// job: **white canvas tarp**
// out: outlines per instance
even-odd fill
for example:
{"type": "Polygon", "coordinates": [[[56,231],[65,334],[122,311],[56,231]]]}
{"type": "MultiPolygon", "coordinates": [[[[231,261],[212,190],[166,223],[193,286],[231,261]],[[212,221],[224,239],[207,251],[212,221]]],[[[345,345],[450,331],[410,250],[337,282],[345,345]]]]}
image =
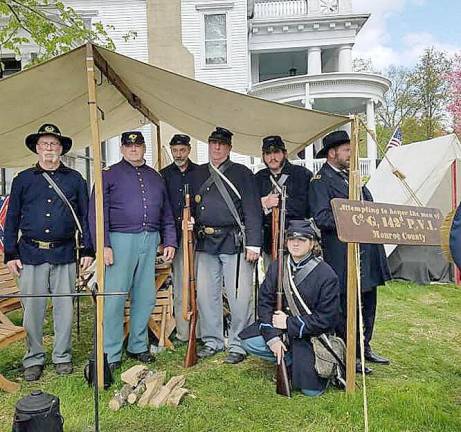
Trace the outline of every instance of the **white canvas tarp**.
{"type": "MultiPolygon", "coordinates": [[[[406,181],[421,202],[423,206],[437,208],[445,215],[451,210],[451,167],[454,161],[461,159],[461,145],[456,135],[452,134],[425,141],[417,142],[388,150],[387,156],[393,165],[406,176],[406,181]]],[[[385,158],[379,165],[375,173],[373,173],[367,185],[371,192],[375,201],[377,202],[416,206],[417,205],[398,179],[392,172],[392,168],[385,158]]],[[[394,249],[396,245],[386,245],[386,250],[389,255],[394,249]]]]}
{"type": "MultiPolygon", "coordinates": [[[[99,47],[95,47],[102,56],[129,88],[158,119],[199,140],[206,141],[210,131],[219,125],[230,129],[234,134],[233,151],[248,155],[259,155],[262,137],[274,134],[282,136],[291,154],[330,131],[348,122],[349,118],[285,105],[260,99],[211,86],[135,60],[99,47]]],[[[56,124],[64,134],[74,138],[74,149],[82,149],[90,144],[86,65],[86,46],[81,46],[75,50],[0,81],[0,167],[14,167],[23,166],[36,159],[24,145],[24,137],[36,131],[41,124],[48,122],[56,124]]],[[[98,107],[101,111],[100,131],[102,140],[119,135],[122,131],[137,128],[146,122],[144,116],[132,107],[125,98],[108,80],[100,75],[97,90],[98,107]]]]}

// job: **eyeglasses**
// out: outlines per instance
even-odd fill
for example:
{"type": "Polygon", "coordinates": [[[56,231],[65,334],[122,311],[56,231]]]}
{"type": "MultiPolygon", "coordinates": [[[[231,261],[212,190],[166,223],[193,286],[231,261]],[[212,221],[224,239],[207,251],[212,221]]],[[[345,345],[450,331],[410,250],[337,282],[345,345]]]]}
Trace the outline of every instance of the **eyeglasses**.
{"type": "Polygon", "coordinates": [[[49,143],[51,142],[41,142],[37,144],[37,145],[42,148],[49,148],[56,149],[60,147],[61,147],[61,143],[57,142],[49,143]]]}

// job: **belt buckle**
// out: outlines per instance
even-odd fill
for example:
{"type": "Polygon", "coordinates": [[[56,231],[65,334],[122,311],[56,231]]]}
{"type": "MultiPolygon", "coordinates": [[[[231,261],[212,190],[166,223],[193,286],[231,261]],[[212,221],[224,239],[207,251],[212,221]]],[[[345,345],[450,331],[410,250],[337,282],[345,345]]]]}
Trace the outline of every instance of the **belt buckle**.
{"type": "Polygon", "coordinates": [[[38,244],[38,248],[41,249],[50,249],[51,242],[40,241],[38,240],[35,242],[38,244]]]}
{"type": "Polygon", "coordinates": [[[214,234],[215,233],[215,229],[212,227],[205,227],[204,230],[205,234],[210,235],[214,234]]]}

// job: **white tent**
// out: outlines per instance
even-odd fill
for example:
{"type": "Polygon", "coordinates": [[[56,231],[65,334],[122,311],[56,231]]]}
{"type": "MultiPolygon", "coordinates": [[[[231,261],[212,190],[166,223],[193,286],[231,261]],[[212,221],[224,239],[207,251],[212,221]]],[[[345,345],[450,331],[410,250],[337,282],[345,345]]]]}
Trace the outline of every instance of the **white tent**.
{"type": "MultiPolygon", "coordinates": [[[[452,167],[454,162],[456,166],[461,158],[461,145],[456,135],[449,135],[390,149],[386,155],[394,167],[404,174],[406,182],[414,192],[423,206],[437,208],[445,215],[452,209],[452,167]]],[[[385,158],[372,175],[367,185],[372,193],[374,200],[378,202],[417,206],[399,179],[392,173],[393,169],[385,158]]],[[[418,267],[417,271],[405,269],[405,273],[421,274],[427,271],[421,267],[433,265],[438,266],[447,264],[441,255],[440,249],[436,247],[420,248],[406,246],[386,245],[386,252],[390,259],[391,268],[394,259],[400,254],[399,265],[406,266],[404,261],[411,258],[414,267],[418,267]]],[[[457,166],[458,176],[456,202],[459,202],[461,172],[457,166]]]]}
{"type": "MultiPolygon", "coordinates": [[[[291,155],[316,139],[350,121],[347,117],[318,112],[272,102],[215,87],[159,68],[104,49],[94,46],[96,66],[104,73],[96,72],[100,77],[97,89],[97,102],[101,113],[100,124],[101,140],[119,135],[122,131],[137,128],[146,121],[146,116],[133,107],[142,104],[149,112],[151,121],[163,121],[201,141],[206,141],[210,131],[219,125],[234,131],[234,151],[249,155],[259,155],[262,137],[275,134],[283,137],[291,155]],[[125,90],[125,95],[121,94],[120,89],[125,90]]],[[[47,122],[56,123],[63,133],[74,139],[74,149],[84,148],[90,144],[87,79],[85,62],[86,56],[86,47],[82,46],[72,51],[42,64],[6,78],[0,81],[0,167],[23,166],[35,159],[24,145],[24,137],[36,131],[41,124],[47,122]]]]}

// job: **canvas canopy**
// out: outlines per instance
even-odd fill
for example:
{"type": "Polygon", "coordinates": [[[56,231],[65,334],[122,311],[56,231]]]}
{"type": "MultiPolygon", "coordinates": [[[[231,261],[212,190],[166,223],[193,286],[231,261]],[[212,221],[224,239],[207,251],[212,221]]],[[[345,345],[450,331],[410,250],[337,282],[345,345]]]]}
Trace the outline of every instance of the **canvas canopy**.
{"type": "MultiPolygon", "coordinates": [[[[461,159],[461,145],[456,134],[449,135],[390,149],[386,154],[392,164],[406,176],[406,181],[421,202],[423,206],[439,208],[444,215],[451,210],[451,186],[450,167],[455,160],[461,159]]],[[[417,205],[398,179],[392,172],[392,168],[387,160],[383,159],[376,170],[372,175],[367,185],[373,195],[374,200],[378,202],[406,205],[417,205]]]]}
{"type": "MultiPolygon", "coordinates": [[[[95,46],[102,59],[120,78],[126,86],[158,120],[165,122],[201,141],[206,141],[210,132],[218,125],[230,129],[234,134],[233,150],[246,155],[259,155],[263,136],[277,134],[283,137],[289,153],[293,154],[314,140],[350,121],[347,117],[307,110],[264,100],[219,88],[197,81],[95,46]]],[[[0,167],[22,167],[35,159],[23,144],[25,136],[36,131],[41,124],[48,122],[56,124],[64,134],[74,139],[74,149],[82,149],[90,144],[87,79],[85,63],[86,49],[84,45],[68,53],[4,79],[0,81],[0,167]]],[[[115,86],[98,71],[100,78],[97,89],[97,101],[100,112],[100,131],[102,140],[119,135],[125,130],[135,129],[146,123],[146,117],[133,107],[115,86]]]]}
{"type": "MultiPolygon", "coordinates": [[[[393,165],[406,176],[406,181],[424,207],[439,208],[444,216],[452,209],[452,181],[451,168],[454,161],[458,165],[461,158],[461,145],[455,134],[390,149],[386,155],[393,165]]],[[[386,252],[389,257],[389,263],[393,277],[414,281],[421,284],[433,281],[447,282],[449,278],[449,265],[438,246],[407,246],[385,245],[386,252]]],[[[417,205],[402,184],[392,172],[392,168],[388,161],[384,159],[373,174],[367,184],[373,195],[375,201],[406,205],[417,205]]],[[[459,202],[459,195],[455,201],[459,202]]]]}

